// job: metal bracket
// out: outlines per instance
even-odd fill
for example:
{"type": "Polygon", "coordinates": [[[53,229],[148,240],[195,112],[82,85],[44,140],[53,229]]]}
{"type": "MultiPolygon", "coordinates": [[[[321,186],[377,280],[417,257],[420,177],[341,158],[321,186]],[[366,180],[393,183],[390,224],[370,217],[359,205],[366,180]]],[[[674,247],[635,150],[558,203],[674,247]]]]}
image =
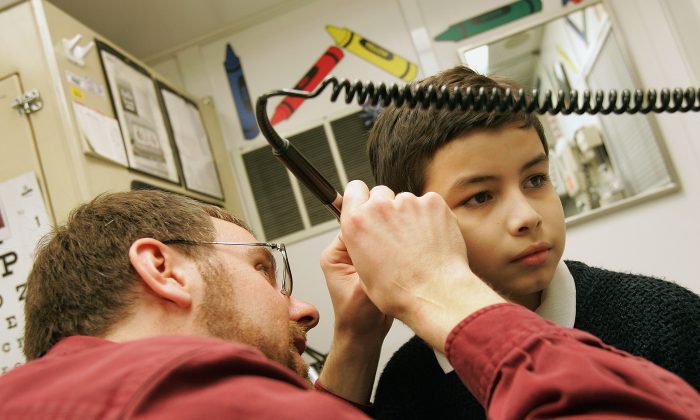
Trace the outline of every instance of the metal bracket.
{"type": "Polygon", "coordinates": [[[90,42],[81,47],[78,43],[81,40],[82,36],[81,34],[76,34],[72,39],[63,38],[62,41],[63,49],[66,56],[70,61],[77,65],[81,67],[85,66],[84,58],[90,51],[94,46],[94,42],[90,42]]]}
{"type": "Polygon", "coordinates": [[[39,90],[33,89],[24,93],[13,101],[12,108],[16,109],[20,115],[27,115],[38,111],[43,108],[43,102],[40,95],[39,90]]]}

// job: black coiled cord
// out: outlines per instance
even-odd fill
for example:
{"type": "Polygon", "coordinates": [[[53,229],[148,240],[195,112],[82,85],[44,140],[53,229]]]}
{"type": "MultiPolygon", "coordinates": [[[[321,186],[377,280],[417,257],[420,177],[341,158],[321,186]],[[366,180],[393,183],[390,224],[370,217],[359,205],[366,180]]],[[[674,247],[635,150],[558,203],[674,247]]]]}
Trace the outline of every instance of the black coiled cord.
{"type": "Polygon", "coordinates": [[[630,114],[667,113],[700,111],[700,89],[691,88],[670,90],[664,88],[658,95],[656,90],[635,90],[633,94],[628,90],[623,90],[620,96],[616,90],[610,90],[606,96],[600,89],[592,96],[591,92],[585,91],[581,94],[577,91],[571,91],[568,96],[562,91],[558,91],[555,99],[551,90],[545,91],[540,102],[540,92],[536,89],[527,94],[523,88],[513,91],[509,89],[449,89],[445,87],[407,85],[403,86],[356,82],[330,77],[324,80],[313,92],[308,92],[288,89],[274,90],[260,96],[256,103],[256,118],[261,131],[272,147],[274,155],[339,219],[341,196],[334,188],[288,140],[281,137],[272,127],[266,109],[268,97],[283,95],[306,98],[314,98],[324,91],[328,85],[332,85],[331,101],[335,102],[344,91],[344,101],[349,104],[355,99],[359,105],[386,106],[392,103],[401,106],[457,110],[466,110],[563,114],[630,114]]]}
{"type": "Polygon", "coordinates": [[[424,86],[375,84],[371,82],[351,82],[345,79],[339,80],[333,77],[326,79],[311,96],[315,96],[328,85],[332,85],[331,101],[336,101],[343,91],[345,102],[349,104],[357,97],[357,103],[386,106],[393,102],[396,106],[422,107],[426,108],[488,111],[563,114],[626,114],[700,111],[700,89],[690,88],[683,90],[678,88],[673,90],[662,89],[658,95],[656,90],[623,90],[620,95],[617,90],[611,90],[606,94],[600,90],[593,93],[587,90],[580,93],[574,90],[567,95],[562,91],[558,91],[555,98],[551,90],[544,91],[540,102],[540,91],[534,88],[529,94],[523,89],[516,90],[495,88],[491,89],[479,88],[449,89],[445,86],[437,87],[430,85],[424,86]]]}

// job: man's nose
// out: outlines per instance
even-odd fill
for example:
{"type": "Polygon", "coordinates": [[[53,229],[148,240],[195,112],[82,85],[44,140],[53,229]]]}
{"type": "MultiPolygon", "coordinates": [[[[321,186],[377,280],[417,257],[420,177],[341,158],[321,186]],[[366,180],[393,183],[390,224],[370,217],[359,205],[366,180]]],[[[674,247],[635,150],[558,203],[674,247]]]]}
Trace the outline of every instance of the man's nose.
{"type": "Polygon", "coordinates": [[[320,316],[317,308],[313,305],[307,302],[299,300],[291,296],[289,304],[289,314],[290,320],[296,322],[308,330],[314,327],[318,324],[320,316]]]}

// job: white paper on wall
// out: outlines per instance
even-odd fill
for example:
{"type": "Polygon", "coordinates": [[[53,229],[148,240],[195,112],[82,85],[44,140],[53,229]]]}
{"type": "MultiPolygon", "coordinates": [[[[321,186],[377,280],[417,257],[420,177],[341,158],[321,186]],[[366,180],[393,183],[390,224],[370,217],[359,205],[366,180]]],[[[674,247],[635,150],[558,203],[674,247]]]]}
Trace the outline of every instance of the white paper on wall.
{"type": "Polygon", "coordinates": [[[126,167],[128,164],[122,136],[117,119],[102,114],[76,102],[73,103],[77,120],[83,137],[90,151],[126,167]]]}

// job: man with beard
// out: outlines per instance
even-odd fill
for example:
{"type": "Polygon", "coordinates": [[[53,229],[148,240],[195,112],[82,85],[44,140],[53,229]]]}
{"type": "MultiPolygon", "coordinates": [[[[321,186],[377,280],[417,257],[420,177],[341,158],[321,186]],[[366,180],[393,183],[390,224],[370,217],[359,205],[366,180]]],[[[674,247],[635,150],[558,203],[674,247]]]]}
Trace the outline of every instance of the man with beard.
{"type": "Polygon", "coordinates": [[[78,208],[40,244],[27,286],[24,350],[29,362],[0,378],[0,418],[330,418],[364,418],[364,414],[341,399],[361,407],[369,398],[381,344],[394,316],[404,322],[438,351],[444,352],[493,417],[561,416],[573,413],[599,414],[632,413],[664,418],[683,417],[700,409],[700,398],[684,381],[646,362],[606,347],[590,335],[553,326],[507,302],[469,271],[465,247],[453,215],[439,196],[395,195],[384,186],[369,191],[362,182],[354,182],[346,190],[340,235],[322,255],[322,266],[334,306],[335,328],[331,353],[314,391],[305,376],[305,332],[317,324],[319,315],[314,306],[293,298],[291,273],[283,244],[258,243],[244,223],[222,210],[178,196],[152,191],[105,194],[78,208]],[[560,390],[558,400],[550,390],[560,390]]]}

